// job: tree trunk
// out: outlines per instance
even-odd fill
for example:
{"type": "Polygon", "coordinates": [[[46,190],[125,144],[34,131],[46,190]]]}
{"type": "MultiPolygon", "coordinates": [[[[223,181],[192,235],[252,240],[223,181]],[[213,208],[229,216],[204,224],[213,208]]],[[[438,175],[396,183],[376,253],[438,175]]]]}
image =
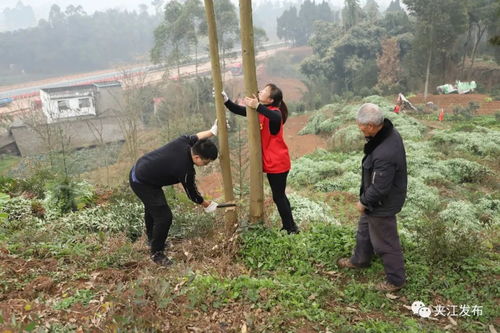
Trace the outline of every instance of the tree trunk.
{"type": "MultiPolygon", "coordinates": [[[[247,114],[249,142],[250,168],[250,211],[249,218],[251,222],[255,222],[262,221],[263,215],[263,183],[262,160],[260,131],[258,119],[255,109],[247,107],[247,114]]],[[[242,51],[243,68],[246,96],[251,96],[257,92],[257,85],[254,46],[254,41],[251,0],[240,0],[240,31],[242,51]]]]}
{"type": "Polygon", "coordinates": [[[467,37],[464,47],[464,52],[463,56],[461,69],[460,73],[460,77],[456,79],[463,79],[463,78],[465,71],[465,62],[467,54],[469,44],[471,39],[472,29],[472,25],[469,25],[467,37]]]}
{"type": "Polygon", "coordinates": [[[472,72],[475,60],[477,49],[484,33],[486,29],[486,24],[481,30],[481,26],[478,22],[477,27],[478,28],[477,33],[476,40],[474,46],[471,57],[471,63],[467,77],[469,81],[472,74],[472,72]]]}
{"type": "MultiPolygon", "coordinates": [[[[432,46],[429,49],[429,54],[427,64],[426,73],[426,77],[424,91],[424,101],[427,101],[428,89],[429,80],[430,74],[430,70],[432,55],[432,46]]],[[[430,44],[432,45],[432,43],[430,44]]]]}
{"type": "MultiPolygon", "coordinates": [[[[217,118],[218,124],[218,137],[220,149],[220,163],[222,171],[224,190],[224,197],[226,202],[230,202],[234,201],[234,197],[231,170],[227,127],[226,126],[226,120],[225,109],[222,94],[223,87],[221,75],[220,63],[218,49],[218,41],[217,37],[215,16],[213,0],[205,0],[205,9],[207,18],[212,74],[214,85],[217,118]]],[[[233,231],[233,227],[237,220],[236,210],[232,209],[226,209],[225,219],[227,232],[233,231]]]]}

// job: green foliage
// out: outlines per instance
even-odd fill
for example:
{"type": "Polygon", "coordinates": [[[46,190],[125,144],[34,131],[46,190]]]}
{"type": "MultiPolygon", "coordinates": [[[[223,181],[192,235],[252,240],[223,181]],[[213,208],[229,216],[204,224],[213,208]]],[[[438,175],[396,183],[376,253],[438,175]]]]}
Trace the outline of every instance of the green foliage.
{"type": "Polygon", "coordinates": [[[354,233],[352,229],[325,222],[319,222],[311,226],[311,230],[293,236],[260,227],[243,235],[243,243],[240,251],[240,255],[244,263],[253,269],[265,274],[270,271],[281,271],[296,275],[308,274],[314,271],[314,262],[331,268],[335,266],[334,259],[349,254],[354,244],[354,233]]]}
{"type": "MultiPolygon", "coordinates": [[[[459,211],[454,210],[459,206],[450,204],[447,209],[439,213],[438,218],[426,219],[420,220],[410,227],[414,230],[415,241],[421,246],[423,255],[433,264],[457,265],[464,259],[480,253],[484,245],[481,242],[479,233],[471,228],[469,222],[465,220],[469,217],[473,218],[473,214],[463,209],[459,211]],[[456,215],[460,213],[467,214],[456,220],[456,215]]],[[[470,209],[470,206],[465,207],[470,209]]]]}
{"type": "MultiPolygon", "coordinates": [[[[408,186],[406,202],[400,214],[399,215],[404,226],[411,226],[416,220],[420,219],[427,214],[434,212],[439,208],[440,201],[437,189],[431,186],[426,185],[420,178],[409,176],[408,179],[408,186]]],[[[406,230],[402,231],[406,233],[406,230]]]]}
{"type": "Polygon", "coordinates": [[[13,195],[20,195],[24,193],[43,199],[45,194],[46,188],[47,183],[54,179],[54,175],[48,168],[38,167],[28,176],[21,178],[0,177],[0,187],[1,191],[9,193],[13,195]]]}
{"type": "MultiPolygon", "coordinates": [[[[334,216],[333,212],[329,207],[297,194],[293,193],[288,196],[292,209],[294,220],[301,228],[313,225],[318,222],[327,223],[338,224],[338,222],[334,216]]],[[[279,220],[279,215],[275,210],[273,214],[270,218],[272,220],[279,220]]]]}
{"type": "Polygon", "coordinates": [[[470,120],[477,112],[477,111],[480,107],[480,106],[477,102],[471,101],[467,106],[463,106],[459,105],[455,106],[452,108],[453,114],[455,120],[470,120]]]}
{"type": "Polygon", "coordinates": [[[320,181],[314,185],[315,189],[321,192],[326,192],[341,191],[348,192],[352,194],[359,194],[359,189],[361,178],[360,173],[356,173],[348,171],[337,177],[325,179],[320,181]]]}
{"type": "Polygon", "coordinates": [[[68,229],[76,231],[117,233],[123,232],[132,240],[136,240],[142,233],[144,223],[143,218],[144,211],[142,205],[137,203],[132,203],[124,201],[118,201],[111,205],[102,207],[96,207],[90,208],[64,215],[51,223],[59,223],[68,229]]]}
{"type": "Polygon", "coordinates": [[[290,41],[297,45],[305,45],[309,40],[314,30],[314,26],[318,21],[325,22],[329,22],[333,21],[333,14],[328,3],[324,2],[316,4],[314,1],[306,0],[301,4],[298,10],[294,5],[284,11],[277,19],[277,35],[280,39],[290,41]]]}
{"type": "Polygon", "coordinates": [[[339,163],[328,161],[315,161],[311,159],[305,156],[293,161],[293,165],[289,175],[290,183],[296,185],[312,185],[326,178],[341,174],[342,172],[341,166],[339,163]]]}
{"type": "Polygon", "coordinates": [[[312,134],[319,134],[319,125],[328,118],[327,117],[326,115],[320,111],[319,111],[310,117],[305,127],[298,133],[299,135],[312,134]]]}
{"type": "Polygon", "coordinates": [[[457,158],[438,162],[437,165],[443,170],[442,173],[447,177],[453,181],[459,183],[476,183],[481,181],[488,175],[492,173],[489,169],[480,164],[479,163],[460,158],[457,158]]]}
{"type": "Polygon", "coordinates": [[[301,70],[305,75],[314,80],[321,78],[325,78],[329,82],[335,84],[337,91],[345,92],[346,91],[357,91],[363,87],[370,87],[375,85],[377,81],[377,68],[375,60],[376,56],[380,50],[380,40],[384,32],[384,29],[367,22],[356,25],[350,29],[342,31],[339,27],[330,23],[323,22],[316,25],[316,33],[311,39],[311,45],[313,48],[313,54],[310,58],[305,59],[301,66],[301,70]]]}
{"type": "Polygon", "coordinates": [[[329,150],[334,151],[348,152],[355,151],[361,151],[365,143],[364,137],[362,133],[359,129],[357,125],[351,125],[337,130],[328,141],[328,146],[329,150]]]}
{"type": "Polygon", "coordinates": [[[61,179],[63,180],[53,182],[47,185],[47,190],[45,195],[44,204],[48,213],[56,216],[60,216],[72,211],[75,211],[83,208],[93,203],[95,195],[93,191],[93,187],[88,183],[84,181],[78,183],[68,179],[61,179]]]}
{"type": "Polygon", "coordinates": [[[84,306],[88,306],[89,302],[95,297],[95,294],[90,290],[81,289],[76,291],[74,295],[63,299],[54,305],[54,309],[57,310],[64,310],[68,309],[72,306],[77,303],[79,303],[84,306]]]}
{"type": "Polygon", "coordinates": [[[10,225],[15,226],[13,225],[18,224],[18,228],[22,228],[22,224],[25,219],[32,217],[32,201],[22,197],[23,196],[15,197],[8,199],[8,196],[3,198],[5,200],[2,204],[2,210],[8,217],[9,221],[14,222],[10,225]]]}
{"type": "Polygon", "coordinates": [[[9,195],[0,192],[0,223],[3,223],[9,216],[9,214],[5,211],[5,207],[6,203],[8,203],[10,199],[9,195]]]}
{"type": "Polygon", "coordinates": [[[498,131],[489,129],[484,127],[475,126],[471,131],[455,131],[451,130],[443,131],[436,131],[435,135],[431,139],[435,146],[441,149],[445,146],[449,146],[451,149],[455,150],[468,152],[475,155],[482,156],[489,156],[494,157],[500,155],[500,132],[498,131]]]}

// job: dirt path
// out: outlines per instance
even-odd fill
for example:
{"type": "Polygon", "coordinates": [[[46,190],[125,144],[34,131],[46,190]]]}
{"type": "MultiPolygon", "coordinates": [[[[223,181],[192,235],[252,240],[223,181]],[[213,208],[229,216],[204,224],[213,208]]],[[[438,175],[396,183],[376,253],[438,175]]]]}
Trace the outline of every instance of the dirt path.
{"type": "MultiPolygon", "coordinates": [[[[481,114],[485,115],[490,114],[495,114],[496,112],[500,112],[500,101],[488,101],[490,96],[482,94],[466,94],[462,95],[454,94],[448,95],[428,95],[427,102],[431,102],[435,104],[440,108],[444,108],[445,113],[452,113],[453,106],[459,105],[466,106],[468,103],[473,101],[479,103],[480,107],[477,114],[481,114]]],[[[419,94],[419,95],[409,98],[409,99],[414,105],[419,104],[425,104],[426,102],[423,95],[419,94]]]]}

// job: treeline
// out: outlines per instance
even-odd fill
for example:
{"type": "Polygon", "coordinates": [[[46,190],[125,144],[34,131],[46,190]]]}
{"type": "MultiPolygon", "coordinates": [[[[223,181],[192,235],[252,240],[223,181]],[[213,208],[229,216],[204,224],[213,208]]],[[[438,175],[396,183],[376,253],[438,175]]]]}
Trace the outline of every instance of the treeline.
{"type": "Polygon", "coordinates": [[[5,8],[0,15],[0,31],[8,30],[12,30],[30,27],[35,26],[36,24],[35,14],[32,7],[28,5],[26,7],[20,0],[15,7],[11,8],[5,8]]]}
{"type": "Polygon", "coordinates": [[[122,63],[135,61],[138,57],[146,55],[153,45],[153,31],[160,21],[160,16],[147,14],[147,6],[143,5],[139,11],[131,11],[108,10],[104,12],[96,12],[91,15],[87,14],[81,6],[68,6],[64,11],[58,5],[52,5],[48,20],[40,20],[38,25],[33,28],[0,33],[0,76],[12,76],[20,74],[34,75],[57,74],[106,68],[122,63]]]}
{"type": "MultiPolygon", "coordinates": [[[[172,0],[165,5],[163,19],[160,25],[154,30],[154,46],[151,52],[151,59],[153,63],[165,63],[175,65],[179,75],[179,67],[183,62],[194,59],[197,64],[199,50],[208,50],[208,31],[204,8],[201,0],[192,0],[180,1],[172,0]]],[[[233,56],[227,52],[239,45],[240,40],[239,17],[235,5],[229,0],[214,0],[214,9],[217,26],[218,43],[221,60],[224,66],[226,57],[233,56]]],[[[268,39],[265,30],[259,27],[254,27],[254,40],[257,47],[268,39]]]]}
{"type": "Polygon", "coordinates": [[[339,11],[331,10],[327,2],[318,2],[306,0],[299,6],[290,7],[277,20],[277,33],[280,38],[296,45],[311,45],[314,53],[301,64],[301,72],[314,82],[319,94],[323,89],[324,95],[351,93],[356,95],[385,94],[418,89],[426,87],[433,91],[434,85],[456,80],[473,80],[471,74],[478,58],[482,58],[483,63],[489,63],[495,68],[500,61],[500,48],[494,45],[495,37],[500,35],[500,3],[495,0],[403,0],[407,10],[402,8],[400,0],[393,0],[385,12],[381,12],[375,0],[368,0],[362,8],[359,0],[345,0],[345,7],[339,11]]]}

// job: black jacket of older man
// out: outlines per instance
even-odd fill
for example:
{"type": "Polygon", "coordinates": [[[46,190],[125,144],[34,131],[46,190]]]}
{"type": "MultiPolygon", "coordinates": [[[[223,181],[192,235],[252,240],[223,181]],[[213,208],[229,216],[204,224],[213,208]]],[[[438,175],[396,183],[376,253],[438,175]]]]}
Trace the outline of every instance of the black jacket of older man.
{"type": "Polygon", "coordinates": [[[360,191],[360,201],[366,208],[365,214],[372,216],[392,216],[399,213],[405,201],[407,190],[407,174],[406,155],[402,139],[399,133],[394,127],[390,120],[385,119],[382,129],[372,138],[365,144],[364,151],[365,155],[362,161],[362,181],[360,191]]]}
{"type": "Polygon", "coordinates": [[[389,120],[385,119],[383,127],[374,137],[369,139],[364,148],[365,155],[362,164],[362,181],[360,195],[360,201],[366,208],[359,220],[356,238],[356,245],[353,255],[350,260],[353,265],[360,267],[366,267],[370,265],[373,254],[379,255],[383,263],[387,281],[397,287],[403,286],[406,280],[403,255],[399,237],[397,231],[396,213],[400,211],[405,201],[407,186],[407,179],[406,156],[402,138],[389,120]]]}

